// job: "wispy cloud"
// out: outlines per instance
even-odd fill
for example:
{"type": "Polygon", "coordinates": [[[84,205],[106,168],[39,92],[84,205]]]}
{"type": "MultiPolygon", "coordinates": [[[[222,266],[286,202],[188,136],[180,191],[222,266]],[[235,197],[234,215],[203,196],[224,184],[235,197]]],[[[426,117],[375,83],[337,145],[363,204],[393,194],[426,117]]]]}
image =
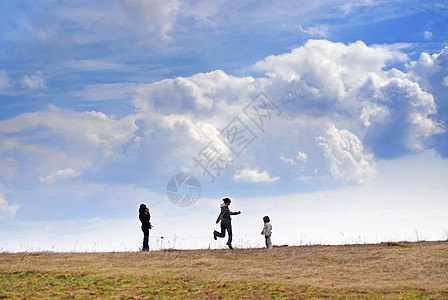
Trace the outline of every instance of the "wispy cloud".
{"type": "MultiPolygon", "coordinates": [[[[147,1],[141,0],[124,0],[123,3],[124,7],[128,9],[135,21],[140,25],[135,29],[144,36],[150,39],[153,34],[162,41],[170,40],[168,33],[172,28],[176,22],[178,12],[180,8],[180,2],[177,0],[160,1],[152,0],[147,1]]],[[[151,42],[149,39],[147,42],[151,42]]]]}
{"type": "Polygon", "coordinates": [[[329,27],[328,25],[316,25],[318,26],[313,26],[305,28],[304,28],[301,26],[299,26],[299,29],[303,32],[308,34],[312,36],[325,37],[328,35],[329,27]]]}
{"type": "Polygon", "coordinates": [[[76,91],[72,91],[71,94],[84,100],[93,101],[112,100],[116,99],[127,100],[131,100],[136,93],[138,85],[134,83],[112,83],[108,84],[96,84],[84,86],[83,90],[76,91]]]}
{"type": "Polygon", "coordinates": [[[448,87],[448,76],[445,76],[442,81],[442,84],[447,87],[448,87]]]}
{"type": "Polygon", "coordinates": [[[306,153],[300,152],[298,152],[296,158],[298,161],[302,161],[302,162],[306,163],[308,157],[306,153]]]}
{"type": "Polygon", "coordinates": [[[0,219],[4,218],[5,217],[14,217],[19,207],[19,205],[10,205],[6,200],[2,192],[0,190],[0,219]]]}
{"type": "Polygon", "coordinates": [[[85,59],[81,60],[71,60],[64,63],[63,66],[80,71],[120,71],[129,69],[124,65],[119,64],[103,59],[85,59]]]}
{"type": "Polygon", "coordinates": [[[306,163],[308,157],[306,153],[302,152],[298,152],[295,157],[289,158],[285,157],[282,155],[280,156],[280,160],[287,164],[292,165],[297,165],[297,161],[298,162],[306,163]]]}
{"type": "Polygon", "coordinates": [[[76,171],[73,169],[69,168],[67,169],[59,170],[45,177],[39,177],[39,180],[44,183],[50,183],[54,182],[59,179],[63,179],[72,177],[76,176],[76,171]]]}
{"type": "Polygon", "coordinates": [[[43,72],[36,72],[35,74],[29,75],[25,75],[22,80],[23,85],[28,88],[31,89],[41,89],[46,87],[44,83],[44,77],[42,73],[43,72]]]}
{"type": "Polygon", "coordinates": [[[287,158],[283,156],[280,156],[280,160],[287,164],[292,165],[296,165],[296,163],[293,158],[287,158]]]}

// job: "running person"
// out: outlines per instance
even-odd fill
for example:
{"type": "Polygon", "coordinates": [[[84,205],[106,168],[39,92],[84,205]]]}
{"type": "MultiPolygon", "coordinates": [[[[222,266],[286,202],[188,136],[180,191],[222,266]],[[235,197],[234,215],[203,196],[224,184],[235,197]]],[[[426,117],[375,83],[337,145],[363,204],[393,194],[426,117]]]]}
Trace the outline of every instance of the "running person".
{"type": "Polygon", "coordinates": [[[228,239],[227,246],[231,249],[233,249],[232,244],[232,236],[231,215],[236,215],[241,214],[241,211],[236,212],[232,212],[229,210],[229,206],[231,202],[232,201],[228,198],[224,198],[223,201],[224,202],[221,206],[221,211],[216,221],[216,223],[220,223],[218,222],[221,221],[221,232],[219,232],[215,230],[213,234],[215,240],[217,240],[217,237],[224,238],[225,236],[225,231],[227,230],[228,235],[228,239]]]}

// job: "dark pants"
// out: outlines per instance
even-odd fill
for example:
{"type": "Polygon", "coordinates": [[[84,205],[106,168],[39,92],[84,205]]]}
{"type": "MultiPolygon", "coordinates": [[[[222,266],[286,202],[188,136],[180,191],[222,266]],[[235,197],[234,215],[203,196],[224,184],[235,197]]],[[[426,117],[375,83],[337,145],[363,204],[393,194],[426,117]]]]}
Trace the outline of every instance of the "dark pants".
{"type": "Polygon", "coordinates": [[[228,236],[229,236],[227,244],[230,245],[232,241],[232,230],[231,221],[229,220],[221,220],[221,232],[219,232],[215,235],[218,237],[223,238],[225,237],[225,232],[227,229],[228,236]]]}
{"type": "Polygon", "coordinates": [[[142,230],[144,235],[142,251],[149,251],[149,228],[146,228],[142,227],[142,230]]]}

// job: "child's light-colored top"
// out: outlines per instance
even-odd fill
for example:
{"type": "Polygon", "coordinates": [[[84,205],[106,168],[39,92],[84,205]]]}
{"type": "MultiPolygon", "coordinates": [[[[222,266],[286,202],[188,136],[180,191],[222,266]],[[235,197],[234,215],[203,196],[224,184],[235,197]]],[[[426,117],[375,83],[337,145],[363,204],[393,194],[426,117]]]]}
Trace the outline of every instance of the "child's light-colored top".
{"type": "Polygon", "coordinates": [[[272,233],[272,225],[268,222],[266,223],[264,223],[264,225],[263,229],[262,234],[266,236],[270,236],[272,233]]]}

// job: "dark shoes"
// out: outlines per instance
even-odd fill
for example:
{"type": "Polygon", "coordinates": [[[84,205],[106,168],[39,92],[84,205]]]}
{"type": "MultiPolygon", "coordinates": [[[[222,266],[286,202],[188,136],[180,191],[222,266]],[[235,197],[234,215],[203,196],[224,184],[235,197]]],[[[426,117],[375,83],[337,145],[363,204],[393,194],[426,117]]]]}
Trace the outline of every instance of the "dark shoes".
{"type": "MultiPolygon", "coordinates": [[[[214,240],[217,240],[217,235],[218,237],[219,232],[215,230],[213,233],[213,236],[214,240]]],[[[227,243],[225,244],[229,247],[228,248],[233,250],[233,248],[231,244],[227,243]]]]}

